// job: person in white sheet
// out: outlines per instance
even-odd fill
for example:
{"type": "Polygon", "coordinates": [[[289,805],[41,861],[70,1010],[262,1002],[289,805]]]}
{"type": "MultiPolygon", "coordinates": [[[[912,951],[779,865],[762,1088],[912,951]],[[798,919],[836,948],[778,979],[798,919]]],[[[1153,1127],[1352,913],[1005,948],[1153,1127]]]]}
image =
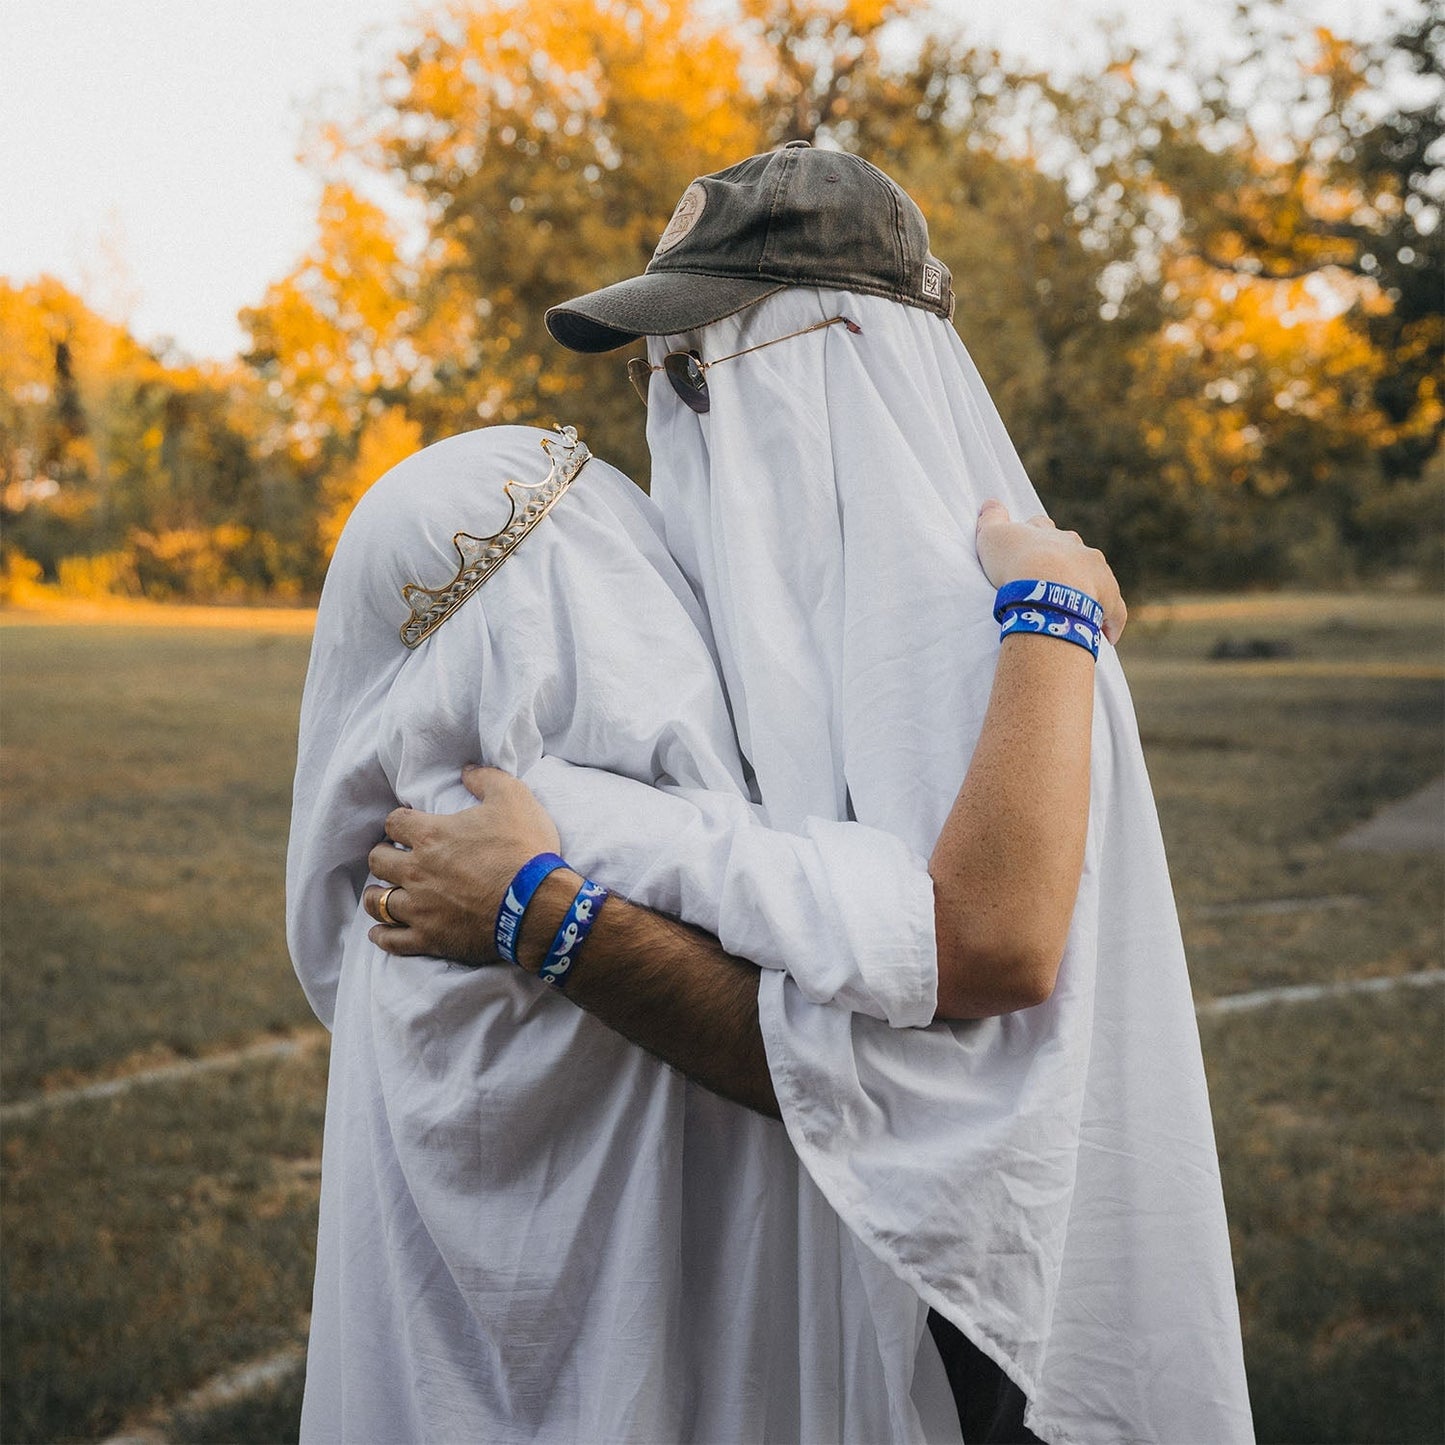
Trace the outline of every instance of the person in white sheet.
{"type": "MultiPolygon", "coordinates": [[[[316,1440],[654,1441],[959,1440],[946,1374],[911,1314],[892,1308],[893,1274],[844,1227],[799,1162],[783,1128],[754,1110],[776,1111],[753,1006],[728,1032],[705,988],[659,1009],[663,1034],[724,1036],[716,1084],[755,1106],[751,1111],[692,1084],[531,976],[543,959],[524,915],[518,953],[526,969],[459,970],[429,958],[388,961],[370,939],[361,901],[376,818],[397,803],[442,814],[472,801],[457,776],[469,759],[521,775],[564,827],[571,862],[605,875],[627,895],[728,939],[752,964],[619,898],[601,903],[598,937],[694,971],[757,977],[755,966],[793,969],[806,996],[897,1028],[927,1023],[936,1014],[935,897],[924,860],[893,835],[822,818],[789,833],[764,828],[750,800],[703,613],[663,544],[656,511],[637,489],[568,434],[503,426],[426,447],[375,483],[347,522],[325,584],[304,695],[288,871],[288,938],[298,975],[317,1014],[333,1032],[316,1279],[301,1435],[316,1440]],[[751,1031],[757,1060],[738,1070],[736,1041],[751,1031]]],[[[995,519],[992,553],[1015,564],[1058,554],[1104,584],[1108,570],[1066,539],[995,519]]]]}
{"type": "MultiPolygon", "coordinates": [[[[738,735],[769,825],[787,830],[821,818],[869,823],[927,855],[970,793],[959,777],[1055,779],[1060,750],[1044,704],[999,739],[989,729],[1003,672],[1024,645],[1079,650],[1010,633],[1019,614],[970,556],[976,515],[987,497],[1026,517],[1041,505],[951,321],[953,278],[929,250],[923,216],[894,182],[858,158],[793,144],[693,182],[644,273],[553,309],[547,324],[563,344],[602,352],[646,336],[649,356],[630,365],[647,396],[653,487],[670,549],[708,608],[738,735]]],[[[1252,1438],[1227,1229],[1192,1000],[1158,825],[1124,676],[1107,640],[1099,650],[1092,727],[1074,731],[1087,763],[1083,868],[1063,875],[1071,910],[1056,986],[974,1020],[903,1029],[810,995],[790,973],[765,969],[758,979],[758,1017],[776,1103],[809,1175],[898,1287],[873,1293],[886,1333],[906,1351],[910,1308],[949,1350],[968,1439],[1241,1443],[1252,1438]]],[[[392,814],[387,831],[416,847],[372,854],[400,925],[373,930],[381,948],[487,958],[486,919],[513,868],[543,832],[521,835],[527,799],[492,777],[472,780],[483,806],[441,821],[392,814]]],[[[973,914],[1021,930],[1015,905],[1054,897],[1059,863],[1027,810],[991,814],[997,867],[976,874],[973,914]]],[[[600,923],[571,991],[603,1020],[625,1019],[647,982],[612,964],[600,923]]],[[[981,964],[939,907],[939,971],[981,964]]],[[[949,875],[934,853],[934,880],[942,897],[949,875]]],[[[894,1362],[892,1389],[908,1378],[906,1362],[894,1362]]]]}

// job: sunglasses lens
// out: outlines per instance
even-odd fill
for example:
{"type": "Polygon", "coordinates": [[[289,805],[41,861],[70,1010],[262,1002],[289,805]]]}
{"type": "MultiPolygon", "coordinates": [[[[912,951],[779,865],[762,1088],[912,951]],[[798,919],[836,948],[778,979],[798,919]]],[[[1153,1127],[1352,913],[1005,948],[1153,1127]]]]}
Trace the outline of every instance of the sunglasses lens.
{"type": "Polygon", "coordinates": [[[652,368],[645,357],[636,356],[628,360],[627,372],[632,385],[643,401],[644,406],[647,406],[652,368]]]}
{"type": "Polygon", "coordinates": [[[698,358],[690,353],[675,352],[668,355],[663,364],[667,376],[679,398],[694,412],[704,414],[708,412],[710,404],[705,373],[698,358]]]}

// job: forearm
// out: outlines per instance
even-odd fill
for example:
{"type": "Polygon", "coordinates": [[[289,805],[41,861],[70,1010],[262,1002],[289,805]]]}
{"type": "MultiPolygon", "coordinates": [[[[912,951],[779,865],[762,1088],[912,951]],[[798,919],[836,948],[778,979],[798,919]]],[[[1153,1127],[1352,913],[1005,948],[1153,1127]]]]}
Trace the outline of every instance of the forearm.
{"type": "MultiPolygon", "coordinates": [[[[567,979],[565,996],[614,1030],[710,1090],[767,1116],[780,1117],[758,1020],[758,968],[727,953],[713,937],[612,895],[600,910],[580,956],[567,979]]],[[[583,878],[568,868],[546,879],[528,907],[517,951],[518,961],[530,972],[537,972],[583,878]]]]}
{"type": "Polygon", "coordinates": [[[939,1015],[958,1018],[985,1016],[1040,1003],[1052,992],[1077,894],[1087,836],[1095,663],[1084,649],[1043,636],[1018,634],[1003,641],[985,723],[966,778],[931,859],[939,953],[939,1015]]]}
{"type": "Polygon", "coordinates": [[[769,829],[742,796],[692,789],[679,793],[546,758],[524,780],[559,826],[562,851],[574,868],[647,907],[716,935],[725,950],[762,968],[788,971],[807,999],[882,1018],[899,1027],[930,1022],[936,996],[932,885],[925,860],[892,835],[860,824],[808,819],[799,833],[769,829]]]}

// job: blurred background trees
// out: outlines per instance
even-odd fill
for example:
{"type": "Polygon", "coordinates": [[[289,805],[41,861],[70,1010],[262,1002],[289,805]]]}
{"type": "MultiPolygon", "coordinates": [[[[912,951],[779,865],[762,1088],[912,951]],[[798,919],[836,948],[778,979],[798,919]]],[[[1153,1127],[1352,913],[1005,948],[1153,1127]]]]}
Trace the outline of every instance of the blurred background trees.
{"type": "Polygon", "coordinates": [[[1227,54],[1140,54],[1117,39],[1096,71],[1061,76],[1033,73],[951,30],[920,0],[736,0],[733,8],[655,0],[518,0],[509,4],[455,3],[432,11],[356,117],[333,128],[315,246],[242,317],[252,344],[234,364],[197,366],[148,351],[53,282],[0,287],[0,497],[10,569],[84,590],[209,597],[304,596],[315,589],[349,506],[382,470],[427,441],[490,421],[573,422],[601,453],[646,482],[642,418],[618,357],[580,358],[552,344],[541,322],[546,306],[640,270],[688,181],[790,137],[860,151],[895,175],[919,201],[960,296],[956,320],[1051,511],[1101,542],[1134,588],[1440,576],[1444,508],[1440,176],[1445,6],[1425,0],[1382,36],[1350,39],[1310,25],[1273,0],[1240,5],[1227,54]],[[390,185],[414,207],[415,225],[382,202],[390,185]]]}

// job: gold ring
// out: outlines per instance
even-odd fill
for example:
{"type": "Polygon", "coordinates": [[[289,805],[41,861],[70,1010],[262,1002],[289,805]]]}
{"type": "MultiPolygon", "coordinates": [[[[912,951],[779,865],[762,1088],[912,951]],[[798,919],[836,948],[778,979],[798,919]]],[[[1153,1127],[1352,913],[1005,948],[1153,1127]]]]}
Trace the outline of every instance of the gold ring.
{"type": "Polygon", "coordinates": [[[381,892],[376,901],[376,908],[378,917],[383,924],[394,927],[405,926],[390,913],[388,905],[391,895],[398,890],[399,885],[392,885],[381,892]]]}

